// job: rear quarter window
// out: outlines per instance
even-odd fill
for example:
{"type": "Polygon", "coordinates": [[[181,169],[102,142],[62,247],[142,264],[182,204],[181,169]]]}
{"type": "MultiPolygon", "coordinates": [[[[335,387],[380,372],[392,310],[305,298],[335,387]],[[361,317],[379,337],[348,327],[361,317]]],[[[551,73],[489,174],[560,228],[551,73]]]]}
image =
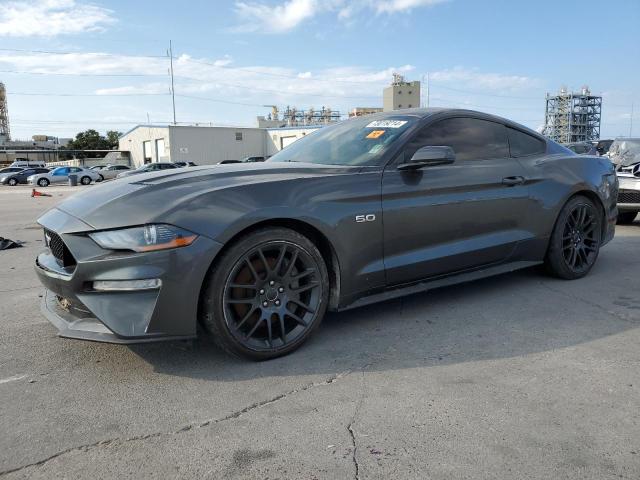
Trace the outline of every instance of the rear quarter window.
{"type": "Polygon", "coordinates": [[[518,130],[508,127],[507,128],[511,157],[520,157],[545,153],[546,149],[546,142],[543,141],[533,136],[518,130]]]}

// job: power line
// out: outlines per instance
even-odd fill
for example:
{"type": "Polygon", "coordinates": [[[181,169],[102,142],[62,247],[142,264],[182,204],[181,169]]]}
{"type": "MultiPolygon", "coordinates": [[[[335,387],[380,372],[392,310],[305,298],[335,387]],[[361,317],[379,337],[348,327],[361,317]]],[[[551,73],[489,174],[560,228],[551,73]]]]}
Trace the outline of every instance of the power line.
{"type": "Polygon", "coordinates": [[[166,58],[166,55],[142,55],[120,54],[116,54],[101,52],[90,52],[68,51],[58,51],[36,50],[21,49],[5,48],[0,48],[0,51],[14,52],[19,53],[33,53],[38,54],[61,55],[84,55],[107,56],[113,57],[136,58],[166,58]]]}
{"type": "Polygon", "coordinates": [[[0,73],[4,73],[24,75],[58,76],[63,76],[94,77],[166,77],[166,74],[136,74],[114,73],[110,74],[88,73],[77,73],[55,72],[44,72],[26,71],[4,70],[0,70],[0,73]]]}
{"type": "Polygon", "coordinates": [[[122,93],[118,94],[114,93],[110,94],[111,93],[99,94],[95,93],[91,94],[73,93],[43,93],[21,92],[11,92],[11,95],[26,96],[38,96],[61,97],[124,97],[147,96],[167,96],[171,93],[122,93]]]}

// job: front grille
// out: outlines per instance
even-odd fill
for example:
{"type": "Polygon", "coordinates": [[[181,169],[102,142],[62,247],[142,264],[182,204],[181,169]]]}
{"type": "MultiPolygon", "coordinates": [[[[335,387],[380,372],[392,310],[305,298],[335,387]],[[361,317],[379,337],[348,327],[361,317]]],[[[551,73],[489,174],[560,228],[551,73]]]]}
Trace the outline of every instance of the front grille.
{"type": "Polygon", "coordinates": [[[76,262],[73,256],[60,236],[51,230],[45,229],[45,239],[54,257],[57,259],[58,263],[64,267],[68,267],[75,266],[76,262]]]}
{"type": "Polygon", "coordinates": [[[640,203],[640,191],[619,191],[618,196],[617,203],[621,204],[630,203],[640,203]]]}

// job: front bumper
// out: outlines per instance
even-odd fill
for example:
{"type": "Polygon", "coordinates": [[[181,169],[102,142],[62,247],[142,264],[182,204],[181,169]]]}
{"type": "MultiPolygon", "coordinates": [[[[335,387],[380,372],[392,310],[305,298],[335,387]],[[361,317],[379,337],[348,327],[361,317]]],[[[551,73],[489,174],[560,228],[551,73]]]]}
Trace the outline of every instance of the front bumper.
{"type": "Polygon", "coordinates": [[[640,177],[618,175],[619,185],[617,206],[620,211],[640,211],[640,177]]]}
{"type": "Polygon", "coordinates": [[[141,253],[125,253],[104,250],[83,233],[92,230],[86,224],[59,210],[52,210],[50,214],[46,214],[38,221],[47,229],[57,233],[75,259],[75,265],[63,267],[49,249],[39,254],[35,263],[35,271],[46,290],[41,307],[44,314],[58,329],[61,336],[89,340],[116,343],[131,343],[188,338],[193,338],[196,334],[199,294],[208,269],[222,245],[201,235],[191,246],[169,250],[141,253]],[[97,291],[93,289],[93,281],[143,280],[151,278],[161,279],[160,288],[128,291],[97,291]]]}

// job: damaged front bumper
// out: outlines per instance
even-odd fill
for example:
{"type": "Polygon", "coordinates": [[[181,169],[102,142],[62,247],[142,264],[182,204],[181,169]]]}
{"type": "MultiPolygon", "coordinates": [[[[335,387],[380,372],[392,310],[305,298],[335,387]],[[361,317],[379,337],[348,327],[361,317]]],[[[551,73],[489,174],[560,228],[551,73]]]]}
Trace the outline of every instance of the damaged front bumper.
{"type": "Polygon", "coordinates": [[[153,341],[192,338],[196,336],[198,305],[201,288],[209,267],[222,245],[203,236],[198,237],[191,245],[179,248],[141,253],[107,251],[98,246],[86,233],[92,229],[74,217],[55,209],[39,220],[52,243],[49,248],[38,255],[35,264],[35,270],[41,282],[46,288],[41,307],[43,314],[58,328],[60,336],[71,338],[114,343],[137,343],[153,341]],[[97,284],[117,286],[111,289],[96,288],[97,284]],[[131,288],[116,288],[119,283],[131,288]],[[146,286],[136,288],[136,282],[141,284],[146,286]],[[156,282],[146,282],[152,278],[156,282]]]}

